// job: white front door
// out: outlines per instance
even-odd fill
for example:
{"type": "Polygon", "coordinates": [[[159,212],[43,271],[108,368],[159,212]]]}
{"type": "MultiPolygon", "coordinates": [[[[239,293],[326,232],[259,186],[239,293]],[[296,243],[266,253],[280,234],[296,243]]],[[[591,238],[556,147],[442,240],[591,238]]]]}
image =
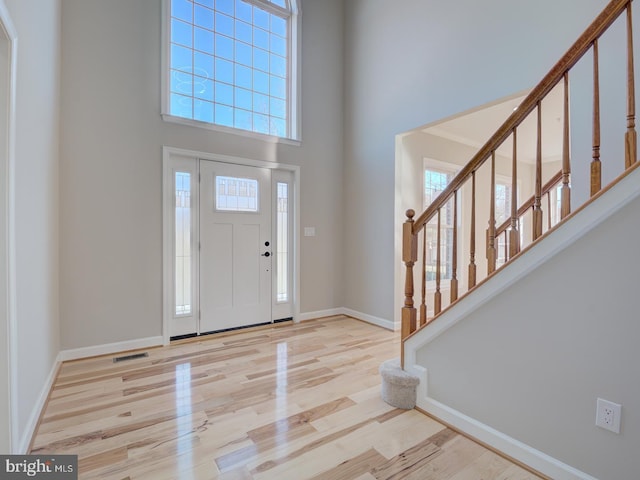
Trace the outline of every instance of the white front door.
{"type": "Polygon", "coordinates": [[[272,281],[271,192],[271,173],[269,169],[249,166],[201,160],[200,167],[199,221],[200,227],[200,280],[199,284],[200,312],[199,334],[244,326],[271,322],[272,281]]]}
{"type": "Polygon", "coordinates": [[[242,159],[212,158],[192,152],[165,147],[163,166],[163,297],[164,305],[163,334],[166,344],[172,339],[293,318],[295,305],[298,299],[297,277],[294,273],[297,256],[295,229],[297,205],[296,185],[297,179],[296,168],[279,168],[269,163],[242,159]]]}

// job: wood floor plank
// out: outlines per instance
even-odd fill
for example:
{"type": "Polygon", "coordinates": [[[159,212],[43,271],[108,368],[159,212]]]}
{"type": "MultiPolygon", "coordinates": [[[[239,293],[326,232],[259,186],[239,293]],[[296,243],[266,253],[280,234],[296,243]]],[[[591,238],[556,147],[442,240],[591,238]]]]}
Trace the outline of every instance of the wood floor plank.
{"type": "MultiPolygon", "coordinates": [[[[246,375],[247,380],[252,380],[263,377],[276,374],[281,372],[281,368],[272,368],[267,370],[250,373],[246,375]]],[[[310,359],[295,363],[291,365],[287,365],[286,370],[288,371],[292,371],[300,367],[307,366],[318,362],[319,360],[315,358],[310,359]]]]}
{"type": "Polygon", "coordinates": [[[334,468],[324,471],[311,479],[313,480],[349,480],[368,473],[372,468],[385,462],[387,460],[374,449],[370,449],[365,452],[342,463],[334,468]]]}
{"type": "Polygon", "coordinates": [[[516,465],[511,465],[505,470],[497,476],[496,476],[495,480],[537,480],[541,478],[527,471],[516,465]]]}
{"type": "Polygon", "coordinates": [[[455,435],[453,439],[448,443],[447,448],[442,448],[438,447],[440,451],[427,462],[421,461],[414,464],[411,469],[404,471],[402,477],[395,478],[406,478],[426,480],[429,479],[445,479],[449,480],[452,476],[469,465],[486,451],[483,447],[460,435],[455,435]]]}
{"type": "Polygon", "coordinates": [[[409,453],[404,453],[396,456],[379,466],[372,469],[371,473],[377,480],[386,479],[391,479],[406,478],[413,474],[423,466],[428,464],[438,455],[442,453],[442,449],[430,442],[424,442],[418,445],[418,448],[409,453]]]}
{"type": "Polygon", "coordinates": [[[256,444],[265,446],[267,448],[278,444],[278,436],[284,433],[289,434],[300,428],[312,427],[311,423],[335,412],[343,410],[356,404],[352,400],[347,397],[343,397],[321,405],[316,407],[277,421],[267,425],[253,429],[247,432],[248,437],[256,444]]]}
{"type": "Polygon", "coordinates": [[[372,440],[372,445],[383,455],[387,458],[392,458],[404,452],[428,438],[445,429],[445,427],[437,422],[433,421],[429,422],[421,417],[425,416],[415,410],[411,410],[384,423],[384,429],[387,435],[372,440]],[[416,424],[421,426],[419,429],[414,428],[416,424]]]}
{"type": "Polygon", "coordinates": [[[258,456],[261,452],[269,450],[282,444],[291,443],[296,439],[318,432],[312,425],[311,422],[337,411],[342,410],[356,404],[346,396],[334,401],[323,404],[313,409],[302,412],[266,425],[248,431],[247,436],[254,444],[239,451],[217,458],[216,463],[221,471],[226,471],[242,462],[247,462],[258,456]]]}
{"type": "Polygon", "coordinates": [[[389,412],[398,412],[399,415],[405,411],[396,409],[381,401],[378,393],[378,397],[360,402],[356,403],[354,407],[339,411],[313,421],[313,426],[320,432],[329,432],[345,428],[366,421],[378,421],[380,423],[386,419],[389,412]]]}
{"type": "Polygon", "coordinates": [[[85,457],[79,460],[78,469],[84,473],[86,473],[100,467],[105,464],[117,463],[126,460],[128,457],[128,449],[125,447],[117,447],[117,448],[99,453],[95,455],[85,457]]]}
{"type": "Polygon", "coordinates": [[[493,479],[498,478],[506,470],[511,466],[510,462],[503,458],[492,452],[485,452],[465,468],[452,476],[450,480],[469,480],[488,479],[493,479]]]}
{"type": "Polygon", "coordinates": [[[367,473],[360,475],[354,478],[353,480],[375,480],[375,478],[371,473],[367,472],[367,473]]]}
{"type": "Polygon", "coordinates": [[[146,350],[148,357],[114,363],[112,355],[69,362],[62,364],[35,436],[31,453],[78,454],[80,479],[121,480],[270,480],[408,478],[447,480],[530,480],[539,478],[416,411],[395,409],[381,400],[378,367],[384,361],[399,355],[399,335],[340,315],[310,322],[203,338],[146,350]]]}
{"type": "Polygon", "coordinates": [[[346,461],[363,453],[371,448],[366,439],[380,436],[382,433],[379,424],[370,422],[353,431],[330,442],[324,442],[320,445],[313,445],[313,449],[308,449],[300,454],[288,458],[283,462],[276,460],[277,465],[263,472],[251,471],[255,479],[259,480],[264,479],[297,480],[301,478],[307,479],[319,475],[326,470],[337,466],[346,461]]]}
{"type": "Polygon", "coordinates": [[[264,462],[256,466],[252,471],[252,473],[258,473],[267,471],[279,465],[283,464],[320,447],[334,442],[374,422],[374,420],[368,419],[345,428],[327,434],[319,438],[313,440],[306,444],[302,447],[276,459],[264,462]]]}

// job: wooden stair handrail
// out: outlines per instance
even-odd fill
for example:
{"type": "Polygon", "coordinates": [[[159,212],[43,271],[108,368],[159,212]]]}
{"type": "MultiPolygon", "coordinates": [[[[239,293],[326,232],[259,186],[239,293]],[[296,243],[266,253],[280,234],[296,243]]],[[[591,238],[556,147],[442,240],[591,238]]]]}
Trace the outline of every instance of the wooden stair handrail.
{"type": "MultiPolygon", "coordinates": [[[[632,0],[611,0],[585,31],[471,159],[417,218],[415,210],[407,210],[407,218],[403,225],[402,258],[406,270],[404,305],[401,312],[401,358],[404,362],[404,341],[417,330],[417,313],[414,304],[414,267],[419,259],[422,269],[420,316],[420,328],[435,320],[443,309],[441,288],[442,272],[442,210],[454,197],[454,236],[451,253],[447,253],[447,273],[453,268],[450,279],[451,305],[459,299],[457,270],[457,201],[463,187],[470,188],[470,210],[465,209],[465,220],[469,225],[470,235],[468,247],[469,260],[467,280],[467,293],[477,287],[476,242],[476,177],[480,168],[491,158],[489,217],[486,233],[486,247],[487,270],[483,281],[496,273],[496,238],[510,232],[500,249],[507,263],[521,252],[520,218],[532,208],[532,239],[527,248],[543,237],[543,210],[542,199],[546,194],[548,230],[552,228],[551,190],[561,184],[560,223],[572,216],[569,110],[569,72],[588,51],[593,51],[593,128],[592,143],[593,157],[590,167],[591,200],[603,192],[600,156],[600,102],[598,40],[626,9],[627,39],[627,129],[625,133],[625,172],[637,168],[637,143],[635,101],[635,77],[633,67],[632,0]],[[564,88],[564,120],[562,130],[562,168],[542,187],[542,101],[561,82],[564,88]],[[535,175],[535,193],[518,208],[518,128],[537,108],[537,133],[535,175]],[[496,229],[496,206],[495,163],[497,150],[510,138],[512,143],[511,170],[511,206],[508,219],[496,229]],[[428,305],[425,288],[427,224],[438,214],[436,242],[436,291],[433,298],[433,318],[427,318],[428,305]],[[423,232],[422,258],[419,258],[419,236],[423,232]],[[455,251],[456,259],[449,260],[455,251]]],[[[429,254],[432,263],[434,254],[432,245],[429,254]]],[[[610,188],[611,182],[603,188],[610,188]]]]}
{"type": "MultiPolygon", "coordinates": [[[[542,188],[542,192],[541,196],[543,197],[547,194],[552,190],[554,186],[558,185],[562,180],[563,176],[563,172],[559,170],[542,188]]],[[[518,208],[517,214],[518,218],[522,217],[534,204],[535,200],[535,195],[533,195],[525,202],[518,208]]],[[[496,228],[496,237],[503,233],[507,230],[511,223],[511,219],[509,218],[502,224],[496,228]]]]}
{"type": "Polygon", "coordinates": [[[426,224],[449,199],[455,191],[461,188],[474,171],[478,169],[489,158],[536,107],[539,102],[562,80],[566,72],[574,66],[592,46],[594,42],[609,28],[633,0],[612,0],[547,74],[532,90],[518,107],[479,150],[421,215],[413,222],[412,229],[414,234],[420,231],[426,224]]]}

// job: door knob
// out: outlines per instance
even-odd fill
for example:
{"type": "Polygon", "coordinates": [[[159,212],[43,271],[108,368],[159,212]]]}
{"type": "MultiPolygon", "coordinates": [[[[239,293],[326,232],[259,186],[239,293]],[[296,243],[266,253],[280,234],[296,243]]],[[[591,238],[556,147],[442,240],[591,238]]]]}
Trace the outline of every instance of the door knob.
{"type": "Polygon", "coordinates": [[[268,257],[272,254],[271,253],[267,251],[268,252],[266,252],[260,256],[262,256],[268,257]]]}

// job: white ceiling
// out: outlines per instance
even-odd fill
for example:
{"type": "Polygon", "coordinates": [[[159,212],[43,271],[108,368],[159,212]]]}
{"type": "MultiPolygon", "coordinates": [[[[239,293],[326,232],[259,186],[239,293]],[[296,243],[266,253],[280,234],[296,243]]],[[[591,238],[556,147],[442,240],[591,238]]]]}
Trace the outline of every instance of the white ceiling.
{"type": "MultiPolygon", "coordinates": [[[[521,96],[484,107],[426,127],[421,131],[477,148],[481,147],[517,107],[525,97],[521,96]]],[[[563,111],[563,87],[560,83],[545,99],[542,103],[542,139],[543,161],[547,162],[560,160],[562,155],[563,111]]],[[[529,163],[535,163],[537,135],[537,113],[535,109],[517,130],[518,160],[529,163]]],[[[512,157],[512,141],[510,137],[496,152],[508,158],[512,157]]]]}

